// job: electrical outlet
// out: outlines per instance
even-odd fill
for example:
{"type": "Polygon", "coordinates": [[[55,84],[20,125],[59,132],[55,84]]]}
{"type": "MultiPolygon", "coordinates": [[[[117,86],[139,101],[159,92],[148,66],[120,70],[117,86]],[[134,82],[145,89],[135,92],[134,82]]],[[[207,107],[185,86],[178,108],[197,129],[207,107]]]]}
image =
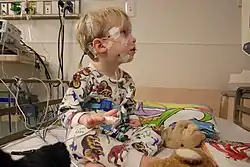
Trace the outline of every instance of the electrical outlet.
{"type": "Polygon", "coordinates": [[[8,15],[8,4],[6,3],[1,3],[1,14],[4,15],[8,15]]]}
{"type": "Polygon", "coordinates": [[[135,15],[135,0],[126,0],[125,4],[125,8],[126,14],[130,17],[134,17],[135,15]]]}
{"type": "Polygon", "coordinates": [[[52,14],[52,2],[50,1],[46,2],[44,2],[44,14],[48,15],[52,14]]]}

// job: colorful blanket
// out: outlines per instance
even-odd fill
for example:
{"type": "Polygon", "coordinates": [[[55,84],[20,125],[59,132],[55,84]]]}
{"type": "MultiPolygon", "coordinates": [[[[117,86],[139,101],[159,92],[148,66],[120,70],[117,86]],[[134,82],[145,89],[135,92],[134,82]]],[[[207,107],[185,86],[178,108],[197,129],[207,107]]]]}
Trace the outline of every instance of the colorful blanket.
{"type": "Polygon", "coordinates": [[[245,143],[230,141],[223,141],[219,140],[219,131],[216,123],[212,113],[212,109],[207,106],[203,105],[187,104],[159,103],[155,102],[142,101],[137,103],[137,114],[142,124],[145,125],[159,126],[164,125],[162,126],[168,127],[172,125],[179,120],[190,120],[194,121],[202,131],[206,134],[207,139],[204,143],[202,147],[205,152],[213,159],[215,163],[221,166],[233,167],[238,166],[244,167],[249,165],[250,159],[250,143],[245,143]]]}
{"type": "Polygon", "coordinates": [[[212,114],[212,109],[204,105],[186,104],[161,103],[153,102],[141,101],[143,102],[138,102],[137,107],[137,114],[142,124],[144,125],[148,124],[154,126],[162,126],[168,127],[176,123],[177,121],[182,120],[190,120],[197,124],[200,130],[203,131],[207,138],[215,138],[217,139],[219,135],[219,131],[216,124],[215,120],[212,114]]]}

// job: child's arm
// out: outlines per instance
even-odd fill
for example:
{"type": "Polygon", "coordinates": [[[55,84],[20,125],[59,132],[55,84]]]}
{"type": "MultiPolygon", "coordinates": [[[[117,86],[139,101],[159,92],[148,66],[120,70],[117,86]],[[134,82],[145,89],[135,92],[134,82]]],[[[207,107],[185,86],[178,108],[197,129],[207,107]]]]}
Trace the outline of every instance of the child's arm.
{"type": "MultiPolygon", "coordinates": [[[[89,81],[89,75],[79,74],[81,72],[77,72],[74,76],[72,81],[70,82],[69,87],[64,97],[61,105],[59,108],[59,112],[61,120],[62,125],[65,127],[73,127],[79,125],[79,124],[84,125],[88,128],[91,128],[95,126],[104,122],[105,120],[106,119],[102,116],[112,116],[116,114],[118,110],[112,110],[108,112],[107,112],[103,115],[99,115],[95,113],[91,114],[90,113],[89,111],[84,111],[82,105],[90,100],[89,95],[91,91],[93,85],[89,81]]],[[[81,71],[82,74],[85,71],[81,71]]]]}
{"type": "Polygon", "coordinates": [[[86,99],[87,98],[82,96],[88,94],[86,81],[83,79],[73,77],[75,78],[70,82],[69,87],[65,94],[64,99],[63,97],[62,103],[59,108],[59,113],[61,118],[61,122],[64,127],[73,127],[79,124],[79,120],[82,115],[87,113],[82,110],[81,103],[85,101],[86,99]]]}
{"type": "Polygon", "coordinates": [[[141,125],[140,122],[139,118],[136,113],[136,101],[134,99],[135,95],[135,91],[136,91],[134,82],[133,82],[131,78],[131,82],[129,84],[128,91],[127,91],[128,93],[126,97],[128,99],[126,104],[128,107],[127,106],[127,111],[129,119],[129,125],[135,127],[137,127],[141,125]]]}
{"type": "Polygon", "coordinates": [[[128,89],[128,93],[126,97],[127,99],[127,103],[126,103],[128,107],[128,109],[127,112],[128,110],[129,119],[139,119],[139,118],[136,114],[136,101],[134,100],[136,89],[135,90],[135,85],[133,81],[131,81],[131,83],[129,85],[128,89]]]}
{"type": "Polygon", "coordinates": [[[136,114],[136,101],[134,99],[136,91],[135,84],[132,78],[128,73],[124,72],[123,76],[127,82],[126,83],[127,94],[123,102],[122,103],[122,104],[127,111],[127,114],[130,120],[133,119],[138,119],[139,121],[139,117],[136,114]]]}

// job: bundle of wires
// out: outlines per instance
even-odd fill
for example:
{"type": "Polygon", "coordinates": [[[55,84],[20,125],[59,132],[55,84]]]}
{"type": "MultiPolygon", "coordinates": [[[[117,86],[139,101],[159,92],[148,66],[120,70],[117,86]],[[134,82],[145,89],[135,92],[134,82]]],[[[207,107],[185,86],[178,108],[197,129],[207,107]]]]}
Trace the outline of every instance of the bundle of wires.
{"type": "MultiPolygon", "coordinates": [[[[68,0],[65,2],[61,0],[59,0],[58,3],[58,12],[60,23],[60,25],[58,35],[58,61],[59,65],[58,74],[58,78],[61,78],[59,79],[64,80],[64,41],[65,25],[65,21],[66,13],[68,10],[71,14],[73,11],[73,5],[71,1],[69,0],[68,0]]],[[[64,87],[62,87],[62,92],[64,96],[64,87]]]]}
{"type": "MultiPolygon", "coordinates": [[[[39,62],[43,65],[44,69],[44,74],[45,72],[46,79],[51,80],[51,76],[49,72],[47,67],[46,66],[45,62],[44,61],[41,57],[34,49],[29,46],[23,41],[21,39],[21,43],[25,46],[31,51],[35,54],[36,58],[36,64],[35,62],[36,66],[35,64],[36,68],[40,69],[38,68],[40,68],[39,63],[39,62]]],[[[49,84],[49,85],[51,89],[51,84],[49,84]]]]}

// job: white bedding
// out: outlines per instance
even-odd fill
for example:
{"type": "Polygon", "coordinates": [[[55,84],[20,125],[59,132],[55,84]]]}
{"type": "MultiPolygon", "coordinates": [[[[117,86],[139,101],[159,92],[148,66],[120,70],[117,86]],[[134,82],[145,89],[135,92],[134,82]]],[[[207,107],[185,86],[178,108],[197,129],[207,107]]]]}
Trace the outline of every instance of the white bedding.
{"type": "MultiPolygon", "coordinates": [[[[232,140],[237,141],[246,142],[250,143],[250,133],[236,125],[231,122],[224,120],[225,119],[216,118],[216,121],[221,135],[221,139],[226,140],[232,140]]],[[[7,152],[24,150],[40,148],[42,146],[47,144],[41,139],[35,135],[31,135],[33,136],[26,137],[22,139],[12,142],[7,145],[3,147],[3,150],[7,152]]],[[[223,155],[214,149],[212,147],[210,150],[214,156],[216,153],[215,159],[217,162],[219,166],[226,167],[249,167],[250,165],[249,163],[245,163],[235,162],[231,160],[226,159],[224,155],[223,155]]],[[[64,141],[65,137],[65,131],[64,129],[59,127],[49,131],[46,138],[48,144],[52,144],[57,142],[60,141],[64,141]]],[[[166,157],[170,155],[172,151],[172,150],[168,149],[164,149],[158,156],[161,157],[166,157]]],[[[12,158],[17,159],[21,157],[15,156],[12,158]]]]}

